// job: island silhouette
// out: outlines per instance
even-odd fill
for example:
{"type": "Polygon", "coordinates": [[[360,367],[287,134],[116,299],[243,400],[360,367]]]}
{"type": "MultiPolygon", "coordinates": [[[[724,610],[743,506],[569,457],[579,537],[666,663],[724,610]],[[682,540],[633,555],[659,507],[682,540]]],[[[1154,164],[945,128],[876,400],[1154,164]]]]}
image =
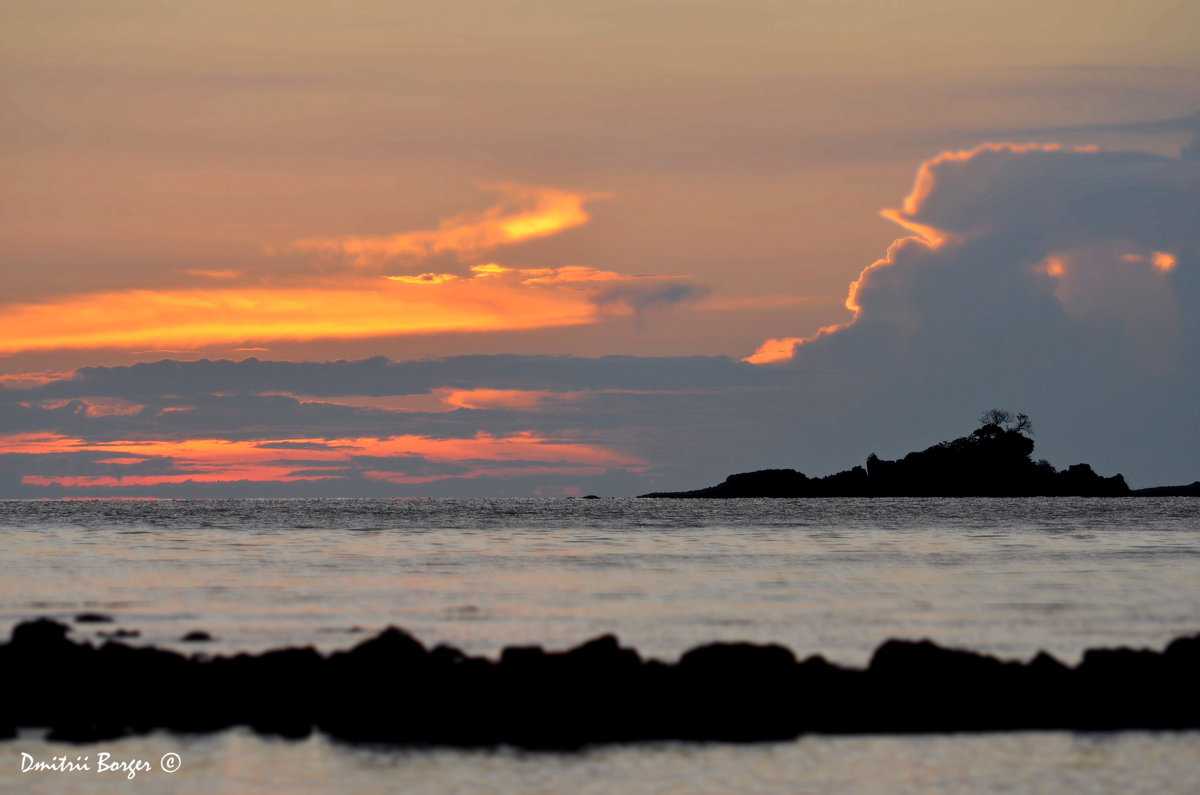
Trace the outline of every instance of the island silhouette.
{"type": "Polygon", "coordinates": [[[1121,473],[1107,477],[1097,474],[1089,464],[1077,463],[1059,471],[1046,460],[1033,460],[1033,425],[1026,414],[991,408],[980,415],[981,426],[967,436],[945,441],[895,460],[885,460],[872,453],[864,465],[822,477],[811,477],[792,469],[768,469],[731,475],[722,483],[702,489],[678,492],[655,492],[639,496],[651,498],[937,497],[1040,497],[1200,496],[1200,480],[1189,485],[1130,489],[1121,473]]]}

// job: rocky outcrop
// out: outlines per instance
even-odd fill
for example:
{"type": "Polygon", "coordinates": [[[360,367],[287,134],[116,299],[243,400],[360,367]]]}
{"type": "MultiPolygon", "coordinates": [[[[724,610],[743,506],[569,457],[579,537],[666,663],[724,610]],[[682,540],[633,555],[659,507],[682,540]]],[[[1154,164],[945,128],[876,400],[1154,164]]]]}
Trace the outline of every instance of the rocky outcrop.
{"type": "Polygon", "coordinates": [[[692,491],[650,493],[643,497],[734,498],[769,497],[989,497],[1078,496],[1097,497],[1128,496],[1132,493],[1121,474],[1103,478],[1082,462],[1059,471],[1045,461],[1032,461],[1033,440],[1022,431],[988,423],[967,436],[938,444],[896,460],[883,460],[872,453],[865,466],[814,479],[794,470],[772,469],[732,475],[719,485],[692,491]]]}
{"type": "Polygon", "coordinates": [[[309,647],[280,649],[262,654],[208,657],[107,642],[98,647],[69,640],[66,626],[45,619],[19,625],[0,650],[0,675],[9,687],[0,714],[0,738],[24,727],[49,727],[51,739],[89,743],[158,729],[203,733],[243,725],[265,734],[301,739],[316,729],[342,741],[457,746],[512,745],[531,748],[574,748],[589,744],[659,740],[754,741],[789,739],[808,732],[843,733],[997,731],[1024,729],[1116,730],[1200,728],[1200,692],[1194,681],[1200,666],[1200,635],[1174,641],[1162,652],[1116,649],[1088,651],[1074,668],[1041,653],[1028,663],[1006,662],[977,653],[942,648],[930,642],[888,641],[877,650],[866,669],[840,667],[816,656],[801,661],[782,646],[718,643],[690,650],[675,665],[646,659],[607,635],[565,652],[548,652],[538,646],[508,647],[497,660],[469,656],[447,645],[429,649],[401,629],[391,628],[349,650],[323,655],[309,647]]]}

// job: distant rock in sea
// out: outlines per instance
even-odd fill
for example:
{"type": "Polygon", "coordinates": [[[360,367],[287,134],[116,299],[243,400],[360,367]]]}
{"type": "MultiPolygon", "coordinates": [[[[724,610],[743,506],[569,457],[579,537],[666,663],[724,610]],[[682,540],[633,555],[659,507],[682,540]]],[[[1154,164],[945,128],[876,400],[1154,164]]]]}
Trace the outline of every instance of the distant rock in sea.
{"type": "Polygon", "coordinates": [[[1152,487],[1134,490],[1133,494],[1139,496],[1159,496],[1163,497],[1174,496],[1200,497],[1200,481],[1196,481],[1188,485],[1170,486],[1152,487]]]}
{"type": "Polygon", "coordinates": [[[106,614],[94,613],[80,613],[73,618],[76,623],[112,623],[114,620],[112,616],[106,614]]]}
{"type": "Polygon", "coordinates": [[[816,655],[800,661],[784,646],[717,642],[690,650],[674,665],[644,658],[609,634],[564,652],[548,652],[539,646],[508,647],[495,662],[441,644],[432,650],[394,626],[346,651],[323,655],[309,647],[210,657],[109,641],[98,647],[67,639],[68,626],[42,619],[17,625],[8,644],[0,644],[0,676],[11,684],[0,718],[0,737],[13,737],[18,729],[46,727],[52,740],[88,743],[162,730],[191,733],[247,726],[262,734],[302,739],[316,730],[348,742],[573,749],[590,744],[670,740],[747,742],[791,739],[806,733],[876,733],[1041,730],[1200,729],[1200,691],[1194,684],[1200,665],[1200,635],[1175,640],[1161,652],[1120,648],[1086,651],[1080,664],[1072,668],[1042,652],[1028,663],[1008,662],[974,652],[942,648],[933,643],[891,640],[878,647],[866,669],[840,667],[816,655]]]}
{"type": "Polygon", "coordinates": [[[1047,460],[1033,461],[1032,427],[1026,416],[994,409],[985,413],[983,425],[967,436],[947,441],[895,460],[884,460],[872,453],[864,465],[823,477],[810,477],[791,469],[769,469],[731,475],[722,484],[691,491],[649,493],[642,497],[703,498],[894,497],[1018,497],[1051,496],[1111,497],[1154,494],[1163,496],[1200,495],[1200,485],[1131,491],[1121,474],[1104,478],[1083,462],[1058,471],[1047,460]]]}
{"type": "Polygon", "coordinates": [[[141,633],[137,630],[131,630],[123,628],[118,628],[112,632],[98,631],[97,636],[104,638],[115,638],[119,639],[134,638],[140,637],[141,633]]]}

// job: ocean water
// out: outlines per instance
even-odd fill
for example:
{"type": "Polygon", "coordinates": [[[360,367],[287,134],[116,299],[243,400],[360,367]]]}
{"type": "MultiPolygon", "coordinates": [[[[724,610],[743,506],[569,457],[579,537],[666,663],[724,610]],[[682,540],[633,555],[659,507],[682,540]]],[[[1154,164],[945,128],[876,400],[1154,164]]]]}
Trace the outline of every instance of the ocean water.
{"type": "MultiPolygon", "coordinates": [[[[1045,650],[1072,664],[1090,646],[1161,647],[1175,637],[1200,632],[1200,499],[590,500],[350,500],[0,501],[0,636],[22,619],[96,612],[112,615],[112,624],[74,624],[72,638],[96,640],[119,627],[141,633],[132,641],[212,654],[310,643],[324,650],[349,647],[389,624],[406,628],[428,645],[446,641],[474,654],[495,655],[505,645],[537,643],[559,650],[609,631],[647,656],[672,661],[690,647],[714,640],[780,641],[802,657],[818,653],[841,664],[862,665],[886,638],[923,638],[1019,660],[1045,650]],[[215,636],[212,643],[184,644],[179,638],[195,629],[215,636]]],[[[318,736],[295,744],[228,731],[208,738],[155,735],[92,747],[49,744],[32,734],[0,744],[0,788],[113,788],[169,786],[173,789],[390,789],[402,784],[406,791],[899,791],[1196,791],[1200,786],[1200,733],[1018,734],[908,738],[803,738],[793,743],[746,746],[669,744],[593,749],[576,754],[340,747],[318,736]],[[87,773],[19,773],[22,751],[39,759],[102,752],[154,758],[156,770],[130,782],[87,773]],[[179,752],[185,764],[174,775],[157,771],[157,760],[168,751],[179,752]]]]}

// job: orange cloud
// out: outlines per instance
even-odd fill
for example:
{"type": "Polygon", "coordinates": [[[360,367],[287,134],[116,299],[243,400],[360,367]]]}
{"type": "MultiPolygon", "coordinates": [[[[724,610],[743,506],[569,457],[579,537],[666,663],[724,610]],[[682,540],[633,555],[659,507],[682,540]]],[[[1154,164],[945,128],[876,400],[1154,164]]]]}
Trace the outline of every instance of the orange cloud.
{"type": "MultiPolygon", "coordinates": [[[[599,299],[599,283],[688,277],[620,273],[583,266],[548,268],[510,268],[493,262],[471,266],[469,275],[435,272],[408,275],[323,277],[311,275],[284,282],[260,281],[243,286],[210,284],[171,289],[136,289],[65,296],[40,303],[0,303],[0,355],[35,350],[118,348],[140,353],[184,354],[231,344],[234,351],[262,351],[264,341],[364,338],[413,334],[526,330],[594,323],[609,315],[634,313],[635,307],[599,299]]],[[[438,228],[379,238],[310,239],[296,244],[301,248],[331,248],[354,256],[359,265],[377,263],[403,253],[421,256],[447,251],[467,252],[549,235],[588,221],[583,204],[594,197],[545,187],[500,186],[506,201],[482,213],[446,219],[438,228]]],[[[232,270],[190,270],[190,274],[211,279],[233,279],[243,274],[232,270]]]]}
{"type": "Polygon", "coordinates": [[[741,360],[753,364],[766,364],[793,359],[798,348],[823,336],[835,333],[856,321],[860,315],[859,295],[871,279],[880,269],[892,266],[907,246],[917,246],[925,248],[936,248],[938,244],[934,244],[922,237],[903,237],[890,244],[886,257],[876,261],[862,271],[857,279],[850,284],[845,304],[846,308],[854,313],[854,317],[847,323],[825,326],[809,337],[789,337],[768,339],[751,355],[741,360]]]}
{"type": "MultiPolygon", "coordinates": [[[[518,268],[502,266],[496,263],[487,263],[470,267],[471,278],[480,279],[503,277],[512,274],[519,278],[522,285],[564,285],[595,282],[678,279],[690,278],[686,275],[630,274],[601,270],[588,266],[566,266],[554,268],[518,268]]],[[[456,275],[427,273],[416,277],[402,276],[390,276],[386,278],[409,283],[439,283],[456,279],[456,275]]]]}
{"type": "Polygon", "coordinates": [[[489,263],[473,266],[470,269],[476,278],[480,278],[493,277],[512,272],[513,268],[508,268],[495,263],[489,263]]]}
{"type": "MultiPolygon", "coordinates": [[[[580,476],[593,476],[603,474],[607,468],[598,466],[572,466],[550,467],[543,466],[523,467],[517,470],[500,468],[482,468],[474,469],[468,473],[456,477],[462,479],[472,479],[480,477],[507,477],[517,474],[524,476],[559,476],[563,475],[580,476]]],[[[445,476],[433,475],[413,475],[397,472],[368,470],[361,472],[363,476],[370,479],[406,485],[416,485],[434,482],[445,479],[445,476]]],[[[578,493],[582,491],[576,487],[565,487],[564,496],[568,493],[578,493]]],[[[544,490],[535,488],[535,493],[540,495],[544,490]]]]}
{"type": "Polygon", "coordinates": [[[377,411],[434,413],[453,411],[456,407],[447,405],[439,395],[428,393],[401,395],[370,396],[366,395],[336,396],[316,396],[274,391],[256,393],[262,396],[280,396],[292,398],[302,403],[323,404],[368,409],[377,411]]]}
{"type": "Polygon", "coordinates": [[[494,410],[529,411],[538,409],[550,403],[576,402],[586,394],[578,391],[556,392],[545,390],[458,389],[439,389],[434,391],[447,406],[456,408],[494,410]]]}
{"type": "Polygon", "coordinates": [[[424,333],[529,329],[584,324],[596,320],[596,308],[586,297],[566,291],[517,290],[501,282],[466,280],[448,282],[432,293],[423,286],[369,279],[332,286],[230,289],[136,290],[79,295],[41,304],[11,304],[0,308],[0,353],[49,349],[130,348],[138,350],[234,344],[251,340],[306,340],[324,338],[351,338],[424,333]]]}
{"type": "Polygon", "coordinates": [[[1047,258],[1046,263],[1041,269],[1046,274],[1056,278],[1059,278],[1065,275],[1066,271],[1065,263],[1062,257],[1057,257],[1053,256],[1047,258]]]}
{"type": "Polygon", "coordinates": [[[387,279],[408,284],[439,284],[457,280],[458,276],[447,273],[434,273],[430,272],[417,275],[418,276],[386,276],[387,279]]]}
{"type": "MultiPolygon", "coordinates": [[[[92,398],[78,398],[43,401],[36,404],[39,408],[52,410],[73,404],[77,406],[77,413],[82,413],[89,417],[128,416],[136,415],[145,409],[144,405],[116,398],[92,398]]],[[[31,404],[22,403],[27,407],[31,404]]]]}
{"type": "Polygon", "coordinates": [[[522,276],[526,276],[522,283],[529,285],[619,281],[631,281],[651,279],[672,279],[689,278],[684,275],[621,274],[616,272],[599,270],[585,266],[566,266],[558,268],[532,269],[519,269],[518,271],[522,276]]]}
{"type": "Polygon", "coordinates": [[[580,194],[547,187],[536,187],[507,184],[493,188],[504,197],[500,203],[481,213],[459,215],[442,221],[436,229],[419,230],[384,236],[363,236],[317,237],[300,240],[293,244],[293,248],[346,257],[355,267],[372,268],[397,258],[421,259],[447,252],[462,255],[551,235],[586,223],[590,217],[584,209],[585,202],[602,197],[598,194],[580,194]]]}
{"type": "MultiPolygon", "coordinates": [[[[857,279],[850,284],[845,304],[846,308],[854,313],[854,318],[849,322],[853,322],[860,316],[861,308],[859,301],[860,292],[867,286],[870,279],[881,269],[892,266],[908,247],[914,246],[920,249],[936,249],[941,244],[931,242],[923,237],[904,237],[896,240],[890,245],[884,258],[877,260],[862,271],[857,279]]],[[[839,327],[829,327],[830,331],[839,327]]]]}
{"type": "Polygon", "coordinates": [[[834,333],[846,327],[848,324],[838,324],[822,327],[812,336],[803,338],[793,337],[774,339],[767,339],[751,356],[745,357],[741,360],[753,364],[765,364],[793,359],[798,348],[823,336],[834,333]]]}
{"type": "Polygon", "coordinates": [[[229,269],[223,270],[191,269],[185,271],[186,274],[199,277],[218,280],[228,280],[240,278],[244,275],[241,271],[229,269]]]}
{"type": "Polygon", "coordinates": [[[563,471],[597,473],[613,467],[644,468],[643,459],[595,445],[525,432],[502,437],[481,433],[469,438],[451,439],[409,435],[373,438],[237,440],[205,439],[94,442],[52,433],[0,435],[0,453],[57,454],[92,452],[108,456],[97,463],[120,466],[158,461],[170,464],[173,471],[161,474],[99,475],[23,475],[22,482],[30,485],[80,487],[152,486],[190,481],[212,483],[244,480],[286,482],[312,480],[356,472],[355,459],[365,457],[377,462],[372,472],[385,472],[378,464],[379,459],[412,459],[418,470],[423,462],[456,464],[465,470],[451,475],[408,474],[401,470],[387,471],[385,479],[401,482],[429,482],[448,477],[513,476],[534,472],[559,473],[563,471]]]}
{"type": "Polygon", "coordinates": [[[21,454],[30,455],[55,454],[74,451],[73,444],[84,444],[81,440],[72,440],[67,437],[48,432],[37,432],[21,434],[11,434],[0,436],[0,454],[21,454]]]}
{"type": "Polygon", "coordinates": [[[1167,252],[1153,252],[1151,259],[1152,264],[1161,271],[1166,272],[1173,270],[1177,263],[1177,258],[1167,252]]]}
{"type": "Polygon", "coordinates": [[[0,387],[21,389],[37,387],[52,382],[69,378],[75,373],[72,371],[46,371],[42,372],[14,373],[0,375],[0,387]]]}
{"type": "Polygon", "coordinates": [[[850,284],[845,304],[846,308],[855,314],[848,323],[831,325],[820,328],[815,334],[808,337],[787,337],[767,340],[751,355],[741,360],[753,364],[765,364],[793,359],[797,348],[822,336],[834,333],[856,321],[861,313],[859,298],[861,292],[880,269],[891,267],[907,247],[936,248],[941,244],[932,242],[923,237],[904,237],[893,242],[889,248],[885,257],[876,261],[862,271],[857,279],[850,284]]]}
{"type": "Polygon", "coordinates": [[[805,342],[804,338],[796,337],[785,337],[787,338],[768,339],[750,356],[744,358],[741,360],[753,364],[764,364],[793,359],[795,347],[805,342]]]}
{"type": "Polygon", "coordinates": [[[937,248],[944,244],[950,237],[949,233],[932,226],[920,223],[905,216],[901,211],[894,209],[885,209],[880,211],[881,216],[896,223],[909,231],[913,232],[920,240],[932,248],[937,248]]]}
{"type": "Polygon", "coordinates": [[[1148,261],[1156,268],[1164,273],[1173,270],[1177,263],[1177,258],[1173,255],[1167,252],[1155,251],[1148,257],[1134,253],[1126,253],[1121,256],[1121,260],[1125,262],[1135,263],[1148,261]]]}
{"type": "Polygon", "coordinates": [[[256,393],[262,396],[280,396],[292,398],[302,403],[312,403],[395,412],[441,413],[463,409],[471,410],[535,411],[550,405],[574,403],[599,395],[622,394],[671,394],[675,392],[647,390],[613,389],[554,391],[548,390],[514,390],[481,388],[462,389],[446,387],[419,394],[372,396],[315,396],[276,391],[256,393]]]}

